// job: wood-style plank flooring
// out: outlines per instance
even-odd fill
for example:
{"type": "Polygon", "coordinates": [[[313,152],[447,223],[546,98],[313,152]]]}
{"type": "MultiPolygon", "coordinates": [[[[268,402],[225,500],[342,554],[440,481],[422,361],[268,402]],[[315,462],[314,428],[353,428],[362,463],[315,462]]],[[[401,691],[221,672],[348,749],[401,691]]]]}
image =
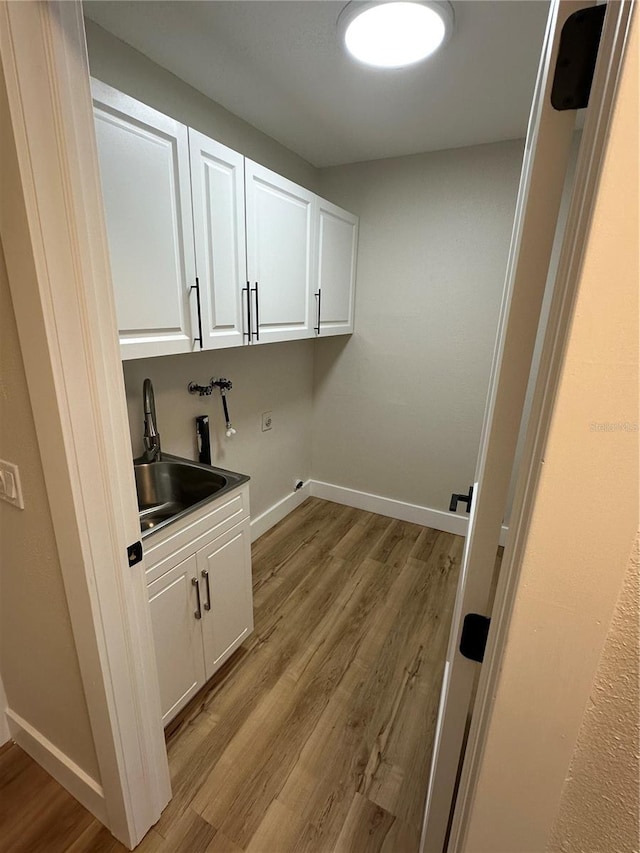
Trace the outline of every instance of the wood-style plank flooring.
{"type": "MultiPolygon", "coordinates": [[[[200,853],[374,853],[416,853],[447,639],[464,538],[312,498],[253,544],[255,632],[174,724],[167,741],[174,797],[158,822],[137,849],[143,853],[200,853]]],[[[14,746],[0,755],[0,851],[112,853],[126,849],[22,752],[14,746]]]]}

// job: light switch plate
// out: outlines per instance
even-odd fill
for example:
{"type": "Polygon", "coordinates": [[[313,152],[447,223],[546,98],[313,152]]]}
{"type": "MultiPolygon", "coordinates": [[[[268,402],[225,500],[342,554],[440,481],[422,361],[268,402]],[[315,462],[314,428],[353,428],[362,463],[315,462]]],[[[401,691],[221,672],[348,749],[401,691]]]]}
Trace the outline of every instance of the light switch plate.
{"type": "Polygon", "coordinates": [[[24,509],[24,504],[18,466],[0,459],[0,499],[4,500],[14,506],[20,509],[24,509]]]}

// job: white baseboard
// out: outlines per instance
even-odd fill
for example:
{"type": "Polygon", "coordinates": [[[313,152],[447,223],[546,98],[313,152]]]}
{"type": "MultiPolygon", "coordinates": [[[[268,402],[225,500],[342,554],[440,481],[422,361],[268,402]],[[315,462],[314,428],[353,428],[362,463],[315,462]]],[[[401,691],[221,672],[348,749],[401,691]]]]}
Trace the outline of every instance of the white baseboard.
{"type": "Polygon", "coordinates": [[[251,521],[251,541],[253,542],[300,505],[304,500],[310,496],[309,480],[300,489],[292,493],[279,501],[270,508],[251,521]]]}
{"type": "MultiPolygon", "coordinates": [[[[409,503],[319,481],[310,480],[310,495],[345,505],[397,519],[421,525],[452,534],[466,536],[468,524],[468,517],[409,503]]],[[[503,525],[500,537],[500,544],[504,546],[508,529],[503,525]]]]}
{"type": "MultiPolygon", "coordinates": [[[[307,497],[312,496],[393,518],[414,523],[452,534],[466,536],[469,517],[405,502],[315,480],[308,480],[300,490],[284,498],[251,522],[251,540],[254,541],[301,504],[307,497]]],[[[500,537],[500,544],[505,545],[508,528],[503,525],[500,537]]]]}
{"type": "Polygon", "coordinates": [[[429,527],[446,532],[462,536],[466,534],[468,519],[463,516],[368,493],[319,481],[311,480],[310,485],[312,496],[393,518],[429,527]]]}
{"type": "Polygon", "coordinates": [[[37,730],[11,709],[7,709],[6,714],[12,739],[101,822],[105,824],[107,820],[106,804],[103,789],[99,784],[37,730]]]}

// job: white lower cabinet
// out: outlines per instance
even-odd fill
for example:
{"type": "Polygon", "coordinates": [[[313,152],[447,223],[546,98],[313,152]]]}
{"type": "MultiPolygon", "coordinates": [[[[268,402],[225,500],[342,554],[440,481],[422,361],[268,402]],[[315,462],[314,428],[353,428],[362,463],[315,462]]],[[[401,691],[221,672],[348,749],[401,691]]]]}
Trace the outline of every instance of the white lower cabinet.
{"type": "Polygon", "coordinates": [[[195,617],[196,603],[197,563],[196,555],[192,555],[162,576],[148,587],[149,599],[159,676],[161,706],[164,724],[168,723],[175,713],[189,701],[205,681],[205,661],[201,626],[195,617]]]}
{"type": "Polygon", "coordinates": [[[161,532],[149,539],[148,590],[159,680],[163,724],[167,725],[250,634],[253,629],[252,583],[249,517],[230,527],[240,511],[237,498],[228,501],[218,510],[210,511],[203,519],[187,520],[186,530],[170,530],[164,539],[161,532]]]}
{"type": "Polygon", "coordinates": [[[205,678],[209,679],[222,664],[253,630],[253,618],[251,577],[250,526],[248,520],[217,539],[197,553],[197,563],[202,593],[202,629],[204,652],[205,678]]]}

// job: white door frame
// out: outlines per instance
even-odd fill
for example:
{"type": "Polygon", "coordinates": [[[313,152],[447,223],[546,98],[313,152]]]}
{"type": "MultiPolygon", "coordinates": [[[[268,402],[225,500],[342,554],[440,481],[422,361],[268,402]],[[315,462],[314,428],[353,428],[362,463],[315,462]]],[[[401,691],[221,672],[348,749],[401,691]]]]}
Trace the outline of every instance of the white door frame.
{"type": "Polygon", "coordinates": [[[432,757],[421,850],[427,853],[440,853],[446,843],[450,810],[456,789],[458,773],[478,671],[478,663],[463,656],[460,649],[465,613],[487,614],[502,521],[505,514],[541,310],[575,128],[576,110],[555,111],[550,100],[562,28],[568,17],[594,4],[589,0],[556,0],[551,4],[532,104],[508,259],[504,289],[473,490],[473,500],[449,638],[432,757]]]}
{"type": "Polygon", "coordinates": [[[104,805],[93,809],[120,841],[133,847],[159,817],[171,794],[161,717],[151,629],[144,580],[144,563],[129,567],[126,547],[140,539],[128,424],[100,188],[82,10],[78,2],[17,2],[0,4],[0,184],[0,232],[69,610],[101,776],[94,786],[104,805]]]}
{"type": "Polygon", "coordinates": [[[517,591],[520,570],[546,444],[580,273],[586,237],[592,216],[630,23],[633,0],[609,3],[603,29],[588,111],[580,148],[569,215],[567,220],[545,336],[511,519],[510,530],[493,607],[492,622],[472,713],[467,744],[461,760],[460,780],[451,818],[451,830],[447,846],[448,853],[456,853],[463,848],[482,756],[490,723],[494,697],[507,641],[508,629],[517,591]]]}

